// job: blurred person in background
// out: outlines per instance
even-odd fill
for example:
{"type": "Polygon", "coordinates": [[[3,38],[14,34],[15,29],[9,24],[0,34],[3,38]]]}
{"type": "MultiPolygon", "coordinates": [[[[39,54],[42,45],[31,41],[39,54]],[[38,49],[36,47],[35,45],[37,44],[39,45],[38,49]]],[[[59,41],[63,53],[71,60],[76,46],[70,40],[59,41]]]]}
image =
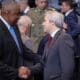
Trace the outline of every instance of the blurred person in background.
{"type": "Polygon", "coordinates": [[[28,37],[27,32],[28,32],[30,27],[31,27],[32,23],[31,19],[27,16],[25,15],[26,16],[21,16],[20,19],[19,18],[17,25],[18,23],[18,27],[20,31],[22,40],[25,46],[30,49],[32,50],[32,42],[30,38],[28,37]]]}
{"type": "Polygon", "coordinates": [[[75,45],[75,55],[74,53],[75,57],[75,65],[76,63],[75,72],[75,80],[77,80],[79,71],[80,61],[80,42],[79,38],[80,32],[80,25],[78,23],[78,18],[76,13],[74,9],[75,9],[74,1],[72,0],[62,0],[61,5],[61,10],[64,14],[64,17],[65,15],[64,21],[67,25],[67,31],[66,31],[70,36],[71,34],[72,39],[73,38],[75,45]]]}
{"type": "Polygon", "coordinates": [[[20,7],[20,11],[22,15],[25,14],[27,14],[30,9],[28,2],[28,0],[14,0],[19,4],[20,7]]]}
{"type": "Polygon", "coordinates": [[[30,36],[33,42],[33,45],[36,45],[33,47],[33,51],[36,52],[37,52],[38,46],[40,41],[44,35],[43,29],[41,24],[43,20],[43,17],[45,12],[51,10],[55,10],[51,8],[48,8],[48,4],[47,0],[35,0],[36,7],[31,9],[30,10],[27,15],[32,19],[32,25],[29,32],[29,36],[30,36]]]}

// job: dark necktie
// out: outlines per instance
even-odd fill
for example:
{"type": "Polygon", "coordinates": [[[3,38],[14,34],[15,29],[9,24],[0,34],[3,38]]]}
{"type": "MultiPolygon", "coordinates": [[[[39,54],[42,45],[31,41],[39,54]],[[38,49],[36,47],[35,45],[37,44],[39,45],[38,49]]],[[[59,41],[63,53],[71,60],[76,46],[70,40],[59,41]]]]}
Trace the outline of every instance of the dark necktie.
{"type": "Polygon", "coordinates": [[[50,47],[52,40],[52,38],[49,34],[48,39],[47,46],[50,47]]]}

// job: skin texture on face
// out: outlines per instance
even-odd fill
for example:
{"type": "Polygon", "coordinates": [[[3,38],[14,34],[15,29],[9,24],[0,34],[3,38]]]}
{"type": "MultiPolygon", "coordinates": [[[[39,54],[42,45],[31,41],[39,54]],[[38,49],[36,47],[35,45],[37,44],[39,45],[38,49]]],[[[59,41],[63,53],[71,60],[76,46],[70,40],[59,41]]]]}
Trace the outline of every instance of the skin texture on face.
{"type": "Polygon", "coordinates": [[[49,21],[47,16],[45,14],[44,20],[43,24],[42,22],[44,32],[47,33],[45,32],[49,33],[50,28],[51,30],[50,26],[51,28],[51,23],[49,21]]]}
{"type": "Polygon", "coordinates": [[[35,2],[37,7],[41,9],[45,9],[47,6],[47,0],[36,0],[36,2],[35,2]]]}
{"type": "Polygon", "coordinates": [[[15,25],[20,15],[19,14],[20,10],[18,5],[14,2],[8,3],[7,2],[2,5],[2,10],[1,14],[4,19],[8,22],[10,23],[8,24],[15,25]]]}
{"type": "Polygon", "coordinates": [[[28,1],[26,0],[24,1],[22,1],[18,2],[18,3],[20,7],[20,11],[24,11],[28,5],[28,1]]]}
{"type": "Polygon", "coordinates": [[[64,13],[68,11],[70,8],[70,7],[67,3],[63,2],[62,3],[61,8],[61,12],[65,12],[64,13]]]}
{"type": "Polygon", "coordinates": [[[10,11],[8,14],[8,18],[9,22],[13,25],[17,23],[17,21],[19,18],[19,11],[18,10],[16,11],[10,11]]]}

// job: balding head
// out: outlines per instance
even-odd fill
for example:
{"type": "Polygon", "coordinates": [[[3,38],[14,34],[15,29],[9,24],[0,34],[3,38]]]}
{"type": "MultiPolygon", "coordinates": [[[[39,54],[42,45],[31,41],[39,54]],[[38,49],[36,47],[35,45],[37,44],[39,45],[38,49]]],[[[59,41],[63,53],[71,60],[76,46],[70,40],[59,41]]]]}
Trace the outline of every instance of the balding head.
{"type": "Polygon", "coordinates": [[[32,21],[31,18],[25,15],[23,17],[22,15],[18,21],[18,24],[17,22],[20,32],[23,32],[21,33],[25,32],[24,33],[27,32],[29,27],[32,25],[32,21]]]}

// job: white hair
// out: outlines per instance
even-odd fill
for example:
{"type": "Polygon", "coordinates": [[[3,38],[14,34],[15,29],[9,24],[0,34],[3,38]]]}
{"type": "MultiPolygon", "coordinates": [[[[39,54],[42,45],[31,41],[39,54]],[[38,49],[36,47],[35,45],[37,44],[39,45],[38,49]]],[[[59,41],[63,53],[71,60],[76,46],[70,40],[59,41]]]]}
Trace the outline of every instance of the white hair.
{"type": "Polygon", "coordinates": [[[18,27],[25,27],[23,26],[28,24],[30,26],[32,23],[32,21],[30,17],[25,15],[23,16],[21,16],[17,23],[18,25],[18,27]]]}
{"type": "Polygon", "coordinates": [[[56,11],[49,11],[45,13],[45,14],[48,18],[50,22],[54,22],[57,27],[62,28],[64,21],[64,16],[60,13],[56,11]]]}

